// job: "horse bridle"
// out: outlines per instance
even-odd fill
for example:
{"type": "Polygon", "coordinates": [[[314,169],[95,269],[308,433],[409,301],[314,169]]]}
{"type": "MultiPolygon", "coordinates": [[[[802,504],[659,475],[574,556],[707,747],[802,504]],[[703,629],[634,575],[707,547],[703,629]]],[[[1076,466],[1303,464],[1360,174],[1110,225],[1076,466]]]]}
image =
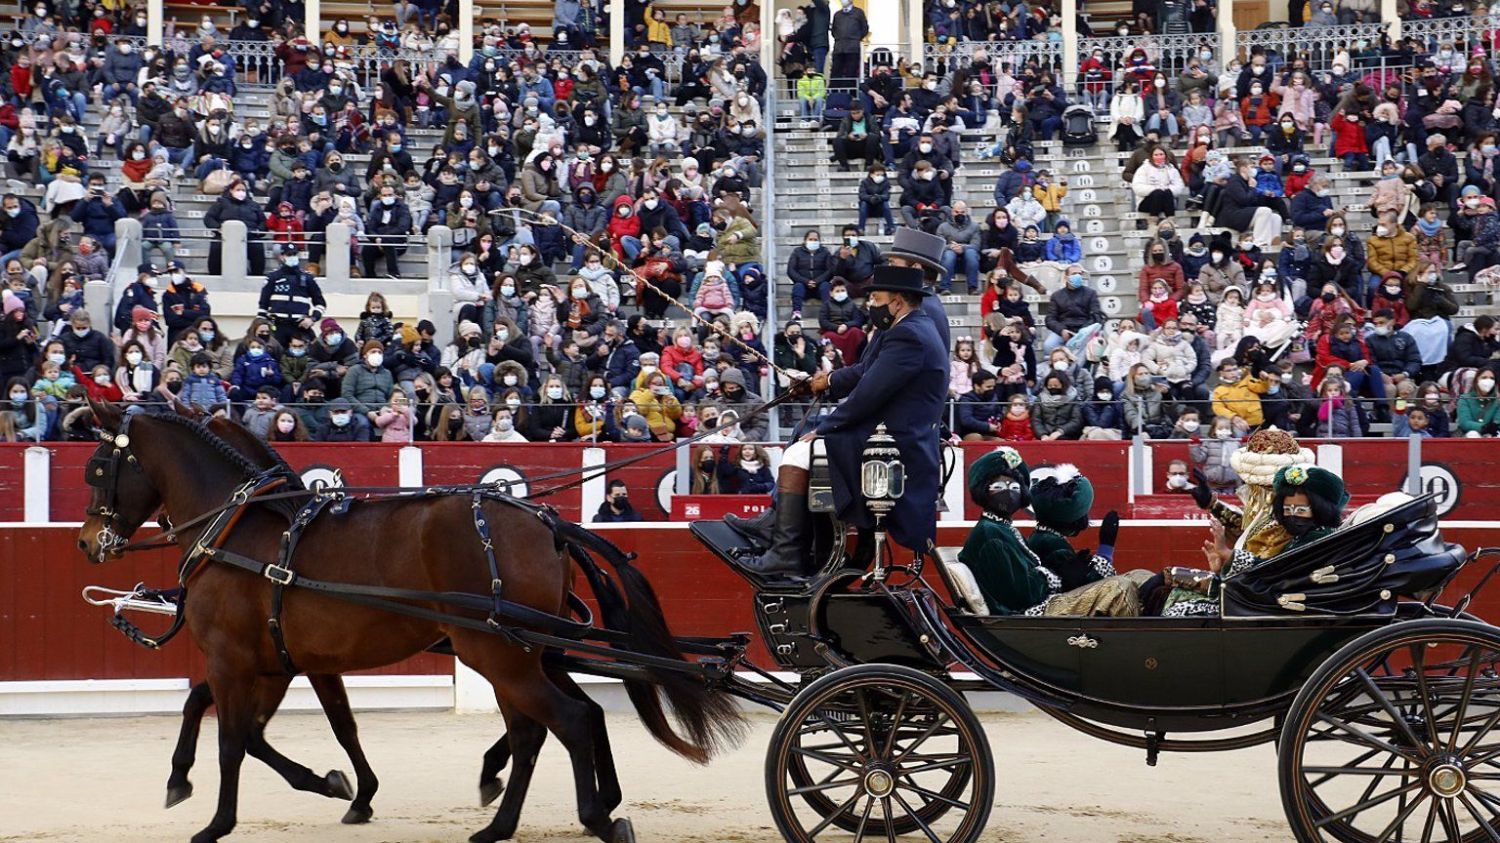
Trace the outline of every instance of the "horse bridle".
{"type": "Polygon", "coordinates": [[[103,496],[103,503],[97,507],[92,500],[84,512],[90,517],[103,517],[107,521],[99,530],[96,537],[101,557],[128,541],[120,524],[117,504],[118,478],[122,463],[132,466],[139,466],[135,456],[129,452],[130,440],[128,431],[133,415],[126,413],[116,433],[98,430],[101,441],[100,446],[85,465],[85,481],[88,486],[100,490],[103,496]],[[104,454],[107,447],[109,454],[104,454]]]}

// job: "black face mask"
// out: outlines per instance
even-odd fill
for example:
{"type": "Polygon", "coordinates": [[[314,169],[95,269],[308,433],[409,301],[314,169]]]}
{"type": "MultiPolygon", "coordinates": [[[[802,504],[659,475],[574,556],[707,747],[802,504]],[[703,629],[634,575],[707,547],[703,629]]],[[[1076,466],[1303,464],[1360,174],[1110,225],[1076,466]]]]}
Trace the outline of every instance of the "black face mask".
{"type": "Polygon", "coordinates": [[[889,304],[872,306],[869,309],[870,320],[873,327],[883,330],[889,328],[894,322],[894,315],[891,313],[889,304]]]}
{"type": "Polygon", "coordinates": [[[1321,300],[1326,303],[1332,303],[1336,300],[1337,296],[1335,293],[1330,292],[1326,292],[1321,295],[1321,300]]]}
{"type": "Polygon", "coordinates": [[[1289,516],[1281,515],[1276,519],[1292,537],[1302,537],[1318,526],[1312,518],[1297,516],[1289,516]]]}
{"type": "Polygon", "coordinates": [[[167,389],[170,393],[175,395],[180,393],[183,385],[181,381],[175,381],[167,383],[167,389]]]}
{"type": "Polygon", "coordinates": [[[1006,489],[989,494],[987,498],[985,508],[996,514],[1008,516],[1023,508],[1026,504],[1023,491],[1006,489]]]}

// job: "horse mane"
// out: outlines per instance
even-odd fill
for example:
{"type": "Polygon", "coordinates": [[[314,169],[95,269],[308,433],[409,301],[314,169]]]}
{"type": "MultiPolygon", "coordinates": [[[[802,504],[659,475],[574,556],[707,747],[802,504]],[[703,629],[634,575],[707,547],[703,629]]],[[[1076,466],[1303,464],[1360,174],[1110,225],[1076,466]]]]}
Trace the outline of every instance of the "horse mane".
{"type": "Polygon", "coordinates": [[[211,448],[247,478],[261,473],[263,469],[222,438],[211,431],[201,422],[171,413],[149,413],[143,414],[155,421],[161,421],[187,430],[200,441],[211,448]]]}
{"type": "MultiPolygon", "coordinates": [[[[290,487],[300,489],[305,488],[300,475],[269,443],[257,437],[239,421],[224,416],[220,421],[241,435],[236,436],[234,442],[226,442],[245,456],[260,463],[256,470],[277,469],[285,475],[290,487]]],[[[219,434],[215,434],[211,427],[213,421],[204,422],[205,428],[209,433],[223,439],[219,434]]]]}

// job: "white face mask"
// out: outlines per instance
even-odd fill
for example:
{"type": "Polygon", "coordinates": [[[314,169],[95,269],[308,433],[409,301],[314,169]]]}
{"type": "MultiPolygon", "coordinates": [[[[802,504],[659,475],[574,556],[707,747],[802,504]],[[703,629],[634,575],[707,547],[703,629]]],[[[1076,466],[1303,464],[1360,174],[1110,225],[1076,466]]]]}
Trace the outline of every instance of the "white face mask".
{"type": "Polygon", "coordinates": [[[366,358],[367,364],[372,368],[378,368],[382,366],[383,362],[383,354],[379,352],[371,352],[366,358]]]}
{"type": "Polygon", "coordinates": [[[516,386],[518,382],[518,376],[512,374],[503,376],[502,383],[506,386],[516,386]]]}
{"type": "Polygon", "coordinates": [[[848,299],[848,293],[844,291],[833,291],[831,297],[834,301],[843,302],[848,299]]]}
{"type": "Polygon", "coordinates": [[[1493,378],[1481,378],[1477,380],[1477,385],[1480,391],[1484,393],[1489,393],[1494,389],[1495,381],[1493,378]]]}
{"type": "Polygon", "coordinates": [[[1051,365],[1053,370],[1058,371],[1066,371],[1070,365],[1066,361],[1058,360],[1057,361],[1053,361],[1051,365]]]}
{"type": "Polygon", "coordinates": [[[140,352],[130,352],[125,355],[127,362],[133,365],[141,363],[142,355],[140,352]]]}
{"type": "Polygon", "coordinates": [[[564,390],[559,386],[552,386],[547,389],[547,396],[553,401],[562,399],[564,390]]]}
{"type": "Polygon", "coordinates": [[[278,420],[277,425],[278,430],[284,434],[289,434],[295,429],[295,421],[288,417],[283,417],[278,420]]]}

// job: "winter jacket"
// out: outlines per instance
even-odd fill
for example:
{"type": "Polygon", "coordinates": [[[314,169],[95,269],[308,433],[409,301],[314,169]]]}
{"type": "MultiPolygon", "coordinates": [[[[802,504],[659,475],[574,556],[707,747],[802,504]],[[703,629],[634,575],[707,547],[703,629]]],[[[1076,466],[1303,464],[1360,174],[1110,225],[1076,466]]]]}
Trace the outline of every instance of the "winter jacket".
{"type": "Polygon", "coordinates": [[[1197,359],[1191,343],[1182,341],[1180,333],[1178,341],[1170,343],[1158,336],[1144,349],[1143,356],[1144,360],[1155,368],[1156,372],[1165,377],[1172,383],[1182,383],[1190,381],[1196,368],[1197,359]]]}
{"type": "Polygon", "coordinates": [[[1404,275],[1415,271],[1417,260],[1416,238],[1409,232],[1398,227],[1390,237],[1373,236],[1368,240],[1366,266],[1369,271],[1381,276],[1388,272],[1399,272],[1404,275]]]}
{"type": "Polygon", "coordinates": [[[1058,401],[1040,400],[1032,407],[1032,427],[1037,437],[1041,439],[1055,432],[1061,432],[1060,439],[1076,439],[1080,436],[1083,426],[1081,410],[1076,396],[1070,388],[1067,393],[1058,401]]]}
{"type": "Polygon", "coordinates": [[[340,397],[349,401],[358,415],[364,415],[380,408],[388,402],[394,385],[393,374],[383,366],[373,370],[365,363],[361,362],[348,368],[342,384],[340,397]]]}

